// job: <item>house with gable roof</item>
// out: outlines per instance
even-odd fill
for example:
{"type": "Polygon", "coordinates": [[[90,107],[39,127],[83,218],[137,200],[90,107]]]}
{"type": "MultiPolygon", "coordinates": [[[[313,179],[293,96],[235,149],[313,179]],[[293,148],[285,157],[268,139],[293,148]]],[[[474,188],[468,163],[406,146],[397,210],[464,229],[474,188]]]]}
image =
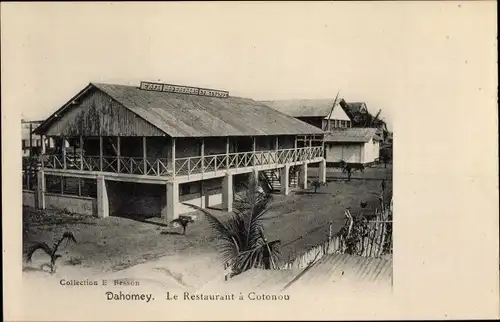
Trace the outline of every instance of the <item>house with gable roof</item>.
{"type": "Polygon", "coordinates": [[[290,192],[292,168],[299,169],[298,185],[307,188],[307,166],[318,162],[322,170],[321,181],[326,179],[323,139],[325,132],[320,129],[251,99],[231,96],[225,91],[186,86],[146,82],[138,86],[90,83],[38,126],[33,132],[56,143],[56,149],[49,149],[43,144],[40,158],[41,166],[37,179],[36,205],[40,208],[57,207],[90,214],[103,218],[113,214],[129,213],[150,216],[159,216],[171,220],[193,209],[184,203],[205,207],[221,204],[223,211],[232,211],[235,184],[252,173],[258,178],[267,178],[270,173],[278,178],[277,189],[284,195],[290,192]]]}
{"type": "Polygon", "coordinates": [[[281,112],[289,115],[322,129],[327,132],[324,145],[325,159],[329,165],[336,166],[342,161],[349,163],[368,165],[374,163],[379,157],[381,137],[377,134],[378,128],[363,127],[359,127],[359,117],[355,119],[356,116],[364,113],[368,113],[365,103],[359,103],[353,104],[354,108],[349,108],[345,100],[339,99],[334,105],[334,100],[324,99],[301,99],[297,100],[287,100],[261,101],[265,104],[281,112]]]}

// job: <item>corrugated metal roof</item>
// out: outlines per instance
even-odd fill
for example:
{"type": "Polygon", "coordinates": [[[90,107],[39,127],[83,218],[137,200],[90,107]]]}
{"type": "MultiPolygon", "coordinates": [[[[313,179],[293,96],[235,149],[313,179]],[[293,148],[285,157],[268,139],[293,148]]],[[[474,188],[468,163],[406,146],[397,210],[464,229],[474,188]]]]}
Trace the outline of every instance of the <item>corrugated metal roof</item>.
{"type": "Polygon", "coordinates": [[[375,136],[377,129],[375,128],[333,128],[325,137],[325,142],[360,142],[358,143],[368,142],[371,138],[375,138],[375,136]]]}
{"type": "MultiPolygon", "coordinates": [[[[302,99],[298,100],[285,100],[263,101],[259,101],[281,112],[294,117],[325,117],[329,115],[332,110],[332,106],[334,102],[334,99],[302,99]]],[[[340,99],[336,102],[336,106],[340,106],[340,99]]]]}
{"type": "Polygon", "coordinates": [[[392,258],[387,259],[356,256],[352,256],[347,254],[330,254],[323,258],[317,263],[290,287],[298,287],[320,285],[335,283],[336,285],[341,284],[362,285],[379,284],[388,286],[392,284],[392,258]]]}
{"type": "Polygon", "coordinates": [[[92,84],[113,98],[118,102],[131,110],[172,137],[189,137],[273,135],[318,134],[324,133],[320,129],[279,112],[263,104],[250,99],[236,97],[222,98],[142,90],[137,87],[132,86],[108,84],[92,84]]]}
{"type": "MultiPolygon", "coordinates": [[[[345,254],[330,254],[325,256],[289,286],[287,290],[310,288],[316,288],[326,290],[337,288],[341,286],[347,289],[351,289],[359,287],[362,289],[375,287],[376,288],[392,288],[392,277],[393,267],[392,257],[384,258],[375,258],[356,256],[345,254]]],[[[225,282],[220,279],[213,281],[202,288],[205,291],[215,290],[236,291],[250,290],[281,291],[286,286],[303,271],[303,269],[275,270],[252,269],[232,278],[225,282]]]]}
{"type": "Polygon", "coordinates": [[[56,115],[60,116],[72,107],[72,102],[94,87],[104,92],[126,108],[172,137],[242,136],[279,135],[296,135],[325,134],[322,130],[292,117],[251,99],[237,97],[221,98],[165,92],[142,90],[136,86],[96,83],[91,83],[72,99],[45,120],[35,131],[39,134],[44,134],[51,123],[56,119],[56,115]]]}

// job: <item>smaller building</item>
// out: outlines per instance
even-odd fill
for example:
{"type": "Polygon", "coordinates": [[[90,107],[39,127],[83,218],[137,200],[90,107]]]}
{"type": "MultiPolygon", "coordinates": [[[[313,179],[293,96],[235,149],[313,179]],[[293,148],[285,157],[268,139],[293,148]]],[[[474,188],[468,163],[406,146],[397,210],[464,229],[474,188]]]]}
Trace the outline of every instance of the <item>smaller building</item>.
{"type": "Polygon", "coordinates": [[[325,137],[325,157],[327,164],[335,166],[339,164],[341,160],[348,163],[354,163],[358,164],[369,165],[375,162],[379,158],[381,138],[376,135],[377,129],[375,128],[351,128],[345,129],[337,128],[331,130],[325,137]]]}
{"type": "MultiPolygon", "coordinates": [[[[41,153],[42,145],[41,136],[31,133],[44,121],[33,121],[21,120],[21,142],[22,156],[26,157],[30,156],[30,150],[32,155],[38,155],[41,153]]],[[[46,146],[52,147],[54,145],[52,140],[47,138],[48,142],[46,142],[46,146]]]]}
{"type": "Polygon", "coordinates": [[[351,117],[347,113],[346,109],[341,105],[342,99],[338,100],[333,107],[334,100],[326,99],[302,99],[298,100],[286,100],[264,101],[261,102],[283,113],[327,131],[334,128],[349,128],[353,126],[351,117]]]}
{"type": "Polygon", "coordinates": [[[283,113],[291,116],[329,132],[325,137],[325,158],[328,165],[333,166],[337,166],[341,160],[348,163],[353,163],[367,165],[375,162],[379,157],[380,141],[383,139],[376,133],[380,130],[375,127],[353,127],[360,122],[353,119],[359,113],[369,113],[365,103],[353,103],[354,110],[347,105],[343,99],[338,99],[334,106],[333,100],[325,99],[304,99],[302,100],[291,100],[261,101],[265,104],[283,113]]]}

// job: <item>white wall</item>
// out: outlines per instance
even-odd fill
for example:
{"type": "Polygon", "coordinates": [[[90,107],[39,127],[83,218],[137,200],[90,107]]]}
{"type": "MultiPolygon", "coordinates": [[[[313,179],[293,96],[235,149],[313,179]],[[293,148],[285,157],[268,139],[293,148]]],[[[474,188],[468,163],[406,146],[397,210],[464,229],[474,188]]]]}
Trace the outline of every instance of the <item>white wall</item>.
{"type": "MultiPolygon", "coordinates": [[[[330,119],[342,120],[346,121],[350,121],[350,119],[340,105],[336,105],[331,115],[330,119]]],[[[328,120],[328,116],[324,118],[328,120]]]]}
{"type": "Polygon", "coordinates": [[[366,163],[374,162],[379,156],[380,143],[377,141],[372,140],[374,139],[370,139],[370,141],[364,144],[364,155],[363,162],[366,163]]]}
{"type": "Polygon", "coordinates": [[[362,159],[362,154],[363,144],[347,144],[338,142],[340,143],[325,143],[326,153],[326,162],[338,162],[341,160],[352,163],[360,163],[362,159]]]}

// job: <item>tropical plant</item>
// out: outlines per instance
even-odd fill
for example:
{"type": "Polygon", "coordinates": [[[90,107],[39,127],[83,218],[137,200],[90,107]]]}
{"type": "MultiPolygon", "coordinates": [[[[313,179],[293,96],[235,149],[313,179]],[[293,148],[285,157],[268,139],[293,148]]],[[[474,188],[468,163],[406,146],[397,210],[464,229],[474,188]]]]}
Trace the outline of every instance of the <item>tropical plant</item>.
{"type": "Polygon", "coordinates": [[[194,220],[189,216],[179,216],[179,217],[175,219],[170,222],[172,224],[176,224],[182,227],[183,229],[183,235],[185,235],[187,227],[189,224],[194,222],[194,220]]]}
{"type": "Polygon", "coordinates": [[[64,240],[66,240],[66,245],[71,242],[76,243],[76,240],[74,236],[71,232],[65,232],[61,238],[55,242],[52,248],[45,242],[37,242],[29,248],[26,256],[27,262],[31,262],[33,254],[39,249],[43,250],[46,254],[50,256],[51,259],[50,264],[43,264],[42,267],[48,265],[50,269],[51,274],[55,273],[56,267],[55,265],[57,260],[58,259],[63,256],[57,253],[59,247],[64,240]]]}
{"type": "Polygon", "coordinates": [[[219,242],[218,246],[222,257],[224,266],[229,266],[231,270],[231,277],[252,268],[256,268],[273,269],[277,267],[277,261],[280,256],[279,248],[280,240],[269,241],[265,236],[262,221],[269,208],[271,196],[259,190],[258,185],[255,178],[251,177],[248,184],[245,193],[240,195],[240,199],[234,204],[234,214],[223,222],[206,210],[194,205],[188,205],[203,212],[206,216],[208,222],[219,242]]]}
{"type": "Polygon", "coordinates": [[[369,231],[368,220],[363,216],[351,216],[349,209],[345,213],[347,218],[346,222],[342,228],[340,229],[339,233],[343,238],[345,247],[344,252],[351,255],[361,255],[364,250],[363,239],[368,235],[369,231]]]}
{"type": "Polygon", "coordinates": [[[320,186],[324,186],[328,185],[324,182],[322,182],[318,179],[316,179],[311,182],[311,186],[313,187],[314,191],[314,193],[316,193],[318,188],[322,187],[320,186]]]}
{"type": "Polygon", "coordinates": [[[382,193],[384,193],[385,192],[386,184],[385,180],[382,180],[381,185],[382,193]]]}

